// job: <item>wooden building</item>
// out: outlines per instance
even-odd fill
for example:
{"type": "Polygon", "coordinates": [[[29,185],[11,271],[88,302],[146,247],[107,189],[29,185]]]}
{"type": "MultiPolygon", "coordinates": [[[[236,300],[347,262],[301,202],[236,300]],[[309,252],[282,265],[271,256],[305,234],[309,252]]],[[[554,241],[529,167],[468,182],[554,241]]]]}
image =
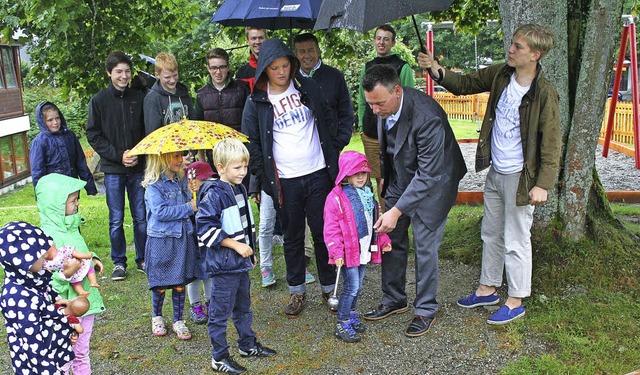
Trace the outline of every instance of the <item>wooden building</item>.
{"type": "Polygon", "coordinates": [[[28,116],[24,112],[20,71],[19,46],[15,45],[0,44],[0,194],[29,182],[31,173],[30,168],[27,135],[30,125],[28,116]]]}

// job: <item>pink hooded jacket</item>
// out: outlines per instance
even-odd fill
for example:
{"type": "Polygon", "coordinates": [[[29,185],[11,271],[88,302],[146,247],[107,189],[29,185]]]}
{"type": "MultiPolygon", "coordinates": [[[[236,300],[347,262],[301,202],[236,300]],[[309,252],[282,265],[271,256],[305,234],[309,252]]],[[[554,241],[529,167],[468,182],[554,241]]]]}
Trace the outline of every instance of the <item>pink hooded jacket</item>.
{"type": "MultiPolygon", "coordinates": [[[[370,167],[365,155],[355,151],[346,151],[341,154],[338,162],[339,170],[334,187],[327,197],[324,210],[324,239],[329,253],[329,264],[335,264],[335,259],[344,258],[346,267],[360,266],[360,246],[356,221],[350,201],[341,187],[341,183],[345,177],[353,175],[359,172],[370,172],[370,167]]],[[[379,233],[377,242],[378,252],[371,252],[371,263],[380,263],[382,249],[392,242],[386,233],[379,233]]],[[[376,201],[375,205],[376,215],[379,209],[376,201]]]]}

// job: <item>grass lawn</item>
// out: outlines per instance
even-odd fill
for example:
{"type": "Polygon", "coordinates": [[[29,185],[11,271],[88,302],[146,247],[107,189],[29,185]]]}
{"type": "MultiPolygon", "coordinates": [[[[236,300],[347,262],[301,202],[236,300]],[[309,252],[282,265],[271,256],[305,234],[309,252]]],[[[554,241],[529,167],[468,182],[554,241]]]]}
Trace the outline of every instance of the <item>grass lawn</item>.
{"type": "MultiPolygon", "coordinates": [[[[495,330],[502,346],[486,350],[507,350],[520,358],[500,370],[505,374],[624,374],[640,368],[640,288],[638,281],[640,266],[640,250],[637,239],[631,240],[618,228],[605,225],[593,225],[597,240],[584,240],[578,243],[564,243],[551,234],[537,233],[533,238],[534,249],[533,296],[526,300],[527,318],[495,330]],[[544,347],[531,355],[521,355],[524,347],[544,347]]],[[[92,345],[92,362],[109,363],[114,369],[99,372],[111,374],[176,374],[207,373],[210,348],[204,327],[190,324],[195,335],[191,342],[179,342],[174,336],[161,339],[151,337],[149,324],[151,307],[146,277],[135,271],[132,246],[132,221],[126,208],[125,231],[129,247],[129,275],[126,282],[113,282],[103,278],[102,293],[108,310],[97,318],[92,345]]],[[[283,281],[279,282],[276,289],[261,289],[259,272],[251,272],[253,302],[256,309],[267,311],[275,305],[279,310],[263,313],[257,323],[256,331],[265,336],[265,343],[277,342],[288,348],[286,357],[275,362],[251,362],[250,367],[260,373],[319,373],[318,361],[348,360],[362,349],[369,350],[367,342],[359,346],[337,345],[330,332],[322,337],[306,337],[305,324],[317,324],[308,321],[319,307],[310,306],[303,319],[284,320],[279,311],[285,304],[287,293],[283,281]],[[309,342],[317,341],[314,347],[309,342]]],[[[455,206],[450,215],[440,253],[441,258],[477,265],[481,254],[479,225],[483,207],[455,206]]],[[[104,195],[89,197],[82,191],[80,213],[87,219],[81,229],[88,246],[102,257],[108,276],[112,270],[109,254],[108,213],[104,195]]],[[[39,224],[32,186],[28,185],[10,194],[0,197],[0,224],[17,219],[39,224]]],[[[640,205],[612,205],[613,210],[636,236],[640,236],[640,205]]],[[[0,329],[0,373],[10,373],[5,331],[0,329]]],[[[274,252],[276,274],[284,275],[284,264],[281,247],[276,247],[274,252]]],[[[347,149],[363,151],[359,136],[355,136],[347,149]]],[[[416,341],[393,342],[394,337],[386,337],[388,345],[402,345],[416,341]]],[[[164,312],[165,317],[171,317],[170,301],[167,297],[164,312]]],[[[229,329],[230,341],[235,340],[235,330],[229,329]]],[[[429,343],[431,338],[426,336],[418,340],[429,343]]],[[[319,313],[316,320],[330,319],[319,313]]]]}
{"type": "Polygon", "coordinates": [[[449,121],[452,128],[457,139],[475,139],[477,140],[479,133],[478,131],[481,123],[479,122],[467,120],[462,120],[450,119],[449,121]]]}

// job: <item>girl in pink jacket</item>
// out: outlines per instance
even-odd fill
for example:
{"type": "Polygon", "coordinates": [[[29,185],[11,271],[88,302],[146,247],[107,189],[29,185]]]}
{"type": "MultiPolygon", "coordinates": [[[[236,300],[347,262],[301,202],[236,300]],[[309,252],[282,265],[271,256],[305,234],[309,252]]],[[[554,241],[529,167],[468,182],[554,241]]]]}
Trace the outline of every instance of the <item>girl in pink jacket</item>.
{"type": "Polygon", "coordinates": [[[360,342],[359,334],[367,329],[360,320],[356,310],[357,298],[363,283],[366,266],[369,262],[381,263],[381,252],[391,251],[391,240],[387,234],[374,232],[373,225],[377,219],[379,211],[378,204],[375,200],[370,181],[370,166],[365,155],[354,151],[344,151],[339,158],[339,171],[335,186],[327,197],[324,210],[324,237],[329,255],[329,263],[342,267],[343,289],[340,295],[335,336],[346,342],[360,342]]]}

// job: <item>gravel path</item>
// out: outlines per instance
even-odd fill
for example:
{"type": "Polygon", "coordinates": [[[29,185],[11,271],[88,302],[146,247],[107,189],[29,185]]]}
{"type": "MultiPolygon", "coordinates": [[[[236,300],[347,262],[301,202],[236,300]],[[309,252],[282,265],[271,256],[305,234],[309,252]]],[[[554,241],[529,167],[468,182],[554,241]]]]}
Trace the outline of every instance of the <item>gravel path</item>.
{"type": "MultiPolygon", "coordinates": [[[[602,158],[602,147],[598,145],[595,162],[598,173],[606,191],[618,190],[629,191],[640,190],[640,170],[635,168],[635,162],[633,158],[616,151],[610,150],[608,158],[602,158]]],[[[476,145],[475,143],[461,143],[460,146],[468,168],[468,172],[460,183],[460,191],[483,191],[487,170],[476,173],[474,168],[476,145]]]]}
{"type": "MultiPolygon", "coordinates": [[[[363,342],[356,345],[369,349],[360,349],[351,356],[351,363],[341,363],[337,366],[326,365],[317,370],[319,374],[349,374],[353,373],[368,374],[495,374],[506,365],[513,362],[523,355],[535,356],[548,350],[539,340],[527,338],[521,347],[516,349],[505,344],[500,338],[505,328],[495,328],[486,324],[486,319],[492,313],[489,309],[481,308],[468,310],[456,306],[457,299],[470,293],[476,286],[480,271],[478,267],[466,265],[448,260],[440,260],[440,275],[438,297],[440,308],[436,321],[427,335],[417,338],[406,338],[403,333],[413,316],[411,312],[393,316],[377,322],[365,322],[368,330],[363,336],[363,342]],[[379,358],[372,357],[376,351],[380,353],[379,358]]],[[[380,297],[380,266],[368,267],[363,295],[358,302],[362,310],[366,310],[376,305],[380,297]]],[[[415,293],[414,262],[410,257],[407,275],[407,292],[411,303],[415,293]]],[[[338,347],[348,345],[337,342],[338,347]]]]}

